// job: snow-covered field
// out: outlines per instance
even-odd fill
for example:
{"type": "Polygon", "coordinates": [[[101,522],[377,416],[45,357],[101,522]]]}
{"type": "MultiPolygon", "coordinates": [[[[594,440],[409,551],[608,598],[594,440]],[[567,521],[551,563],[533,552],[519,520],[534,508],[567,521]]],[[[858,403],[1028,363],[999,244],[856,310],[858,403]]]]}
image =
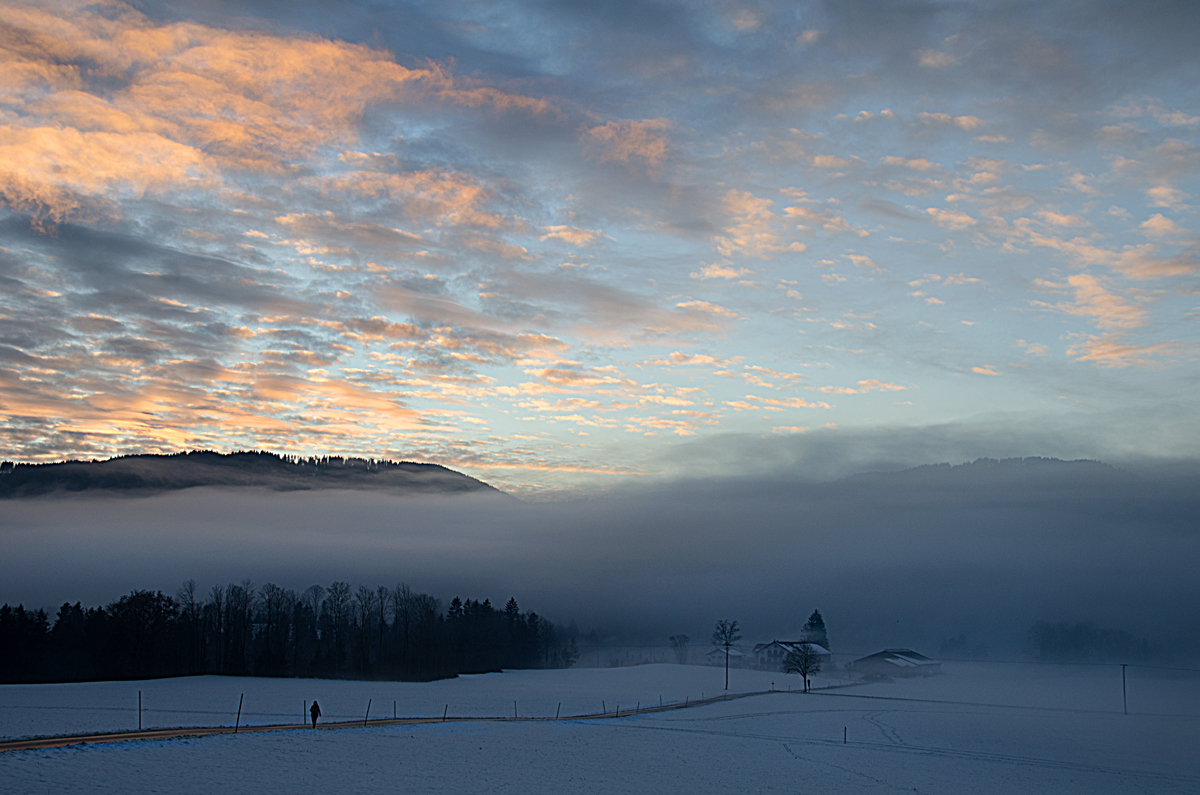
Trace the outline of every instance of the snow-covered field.
{"type": "MultiPolygon", "coordinates": [[[[307,730],[161,741],[144,741],[0,754],[0,777],[5,792],[117,791],[556,792],[872,792],[991,793],[1200,792],[1200,679],[1152,677],[1130,670],[1130,716],[1121,715],[1120,673],[1112,669],[950,664],[944,676],[799,694],[782,692],[690,709],[616,719],[525,723],[455,723],[314,732],[307,730]]],[[[393,699],[401,715],[440,715],[447,702],[453,715],[511,715],[514,699],[521,715],[552,715],[561,700],[564,715],[612,707],[713,695],[723,684],[723,672],[713,668],[654,665],[633,668],[514,672],[424,684],[199,678],[150,682],[0,687],[0,730],[7,736],[136,727],[136,690],[141,688],[145,707],[160,710],[146,726],[231,723],[239,692],[247,693],[243,717],[257,724],[299,719],[304,698],[317,697],[330,718],[360,718],[370,697],[373,715],[391,715],[393,699]]],[[[748,691],[796,684],[796,677],[734,670],[730,689],[748,691]]]]}
{"type": "MultiPolygon", "coordinates": [[[[303,708],[316,698],[326,721],[363,719],[370,701],[371,717],[417,717],[449,715],[463,717],[513,716],[515,707],[520,716],[553,717],[561,704],[562,716],[590,714],[664,702],[710,698],[724,690],[724,670],[701,666],[651,665],[625,668],[524,671],[468,676],[426,683],[374,682],[310,679],[275,679],[209,676],[140,681],[0,686],[0,739],[138,729],[138,691],[142,694],[142,727],[234,726],[240,694],[245,693],[241,716],[241,725],[295,723],[309,720],[303,708]]],[[[731,692],[741,692],[800,686],[799,677],[736,669],[731,672],[731,692]]]]}

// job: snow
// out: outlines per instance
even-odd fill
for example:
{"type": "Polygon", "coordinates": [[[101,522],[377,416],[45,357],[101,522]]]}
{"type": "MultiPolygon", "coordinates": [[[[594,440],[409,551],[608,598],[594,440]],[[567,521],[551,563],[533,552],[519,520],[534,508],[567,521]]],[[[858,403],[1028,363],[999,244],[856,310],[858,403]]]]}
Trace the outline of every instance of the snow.
{"type": "MultiPolygon", "coordinates": [[[[394,714],[411,717],[450,715],[480,717],[513,715],[515,700],[519,715],[553,717],[560,703],[563,716],[590,714],[659,703],[710,698],[723,692],[725,669],[705,666],[649,665],[637,667],[504,672],[422,683],[205,676],[154,680],[65,684],[0,686],[0,739],[138,729],[138,691],[142,692],[142,724],[144,728],[235,725],[240,693],[246,693],[241,715],[241,725],[292,723],[308,721],[305,704],[318,700],[325,721],[363,719],[370,699],[372,717],[390,717],[394,714]]],[[[770,690],[773,681],[780,689],[802,687],[799,677],[769,672],[731,669],[731,685],[740,691],[770,690]]]]}
{"type": "MultiPolygon", "coordinates": [[[[1107,792],[1200,793],[1200,766],[1194,750],[1200,727],[1200,679],[1129,673],[1130,716],[1121,714],[1120,669],[1054,667],[946,663],[944,676],[824,690],[810,694],[778,692],[689,709],[604,720],[454,723],[325,731],[301,730],[0,753],[0,776],[6,792],[86,791],[91,792],[162,791],[185,793],[224,790],[459,793],[468,792],[743,792],[1102,793],[1107,792]]],[[[254,722],[299,718],[302,696],[315,694],[330,717],[359,717],[368,697],[407,704],[409,714],[439,714],[446,702],[463,704],[451,713],[510,714],[514,698],[524,714],[552,714],[558,701],[579,711],[649,700],[707,693],[723,684],[723,669],[652,664],[635,668],[513,672],[423,684],[197,678],[138,684],[179,702],[161,716],[206,716],[188,711],[218,696],[235,707],[238,692],[262,704],[254,722]]],[[[0,714],[6,734],[19,733],[9,707],[28,717],[40,701],[48,715],[98,723],[117,717],[100,709],[68,711],[72,695],[96,705],[121,697],[136,683],[0,688],[0,714]]],[[[733,670],[730,687],[751,691],[785,679],[781,674],[733,670]]]]}

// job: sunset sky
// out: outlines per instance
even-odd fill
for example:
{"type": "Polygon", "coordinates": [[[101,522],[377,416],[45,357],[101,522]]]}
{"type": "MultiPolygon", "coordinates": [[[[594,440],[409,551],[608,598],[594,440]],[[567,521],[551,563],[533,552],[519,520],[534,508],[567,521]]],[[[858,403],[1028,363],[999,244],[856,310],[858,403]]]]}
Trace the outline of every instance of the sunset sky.
{"type": "Polygon", "coordinates": [[[878,435],[933,442],[892,459],[914,464],[986,455],[1188,459],[1200,452],[1197,358],[1200,353],[1200,76],[1196,44],[1200,4],[1143,2],[622,2],[392,3],[2,1],[0,15],[0,457],[31,462],[201,448],[404,458],[441,463],[523,495],[598,488],[634,475],[673,476],[736,449],[742,460],[798,461],[809,450],[873,444],[878,435]]]}

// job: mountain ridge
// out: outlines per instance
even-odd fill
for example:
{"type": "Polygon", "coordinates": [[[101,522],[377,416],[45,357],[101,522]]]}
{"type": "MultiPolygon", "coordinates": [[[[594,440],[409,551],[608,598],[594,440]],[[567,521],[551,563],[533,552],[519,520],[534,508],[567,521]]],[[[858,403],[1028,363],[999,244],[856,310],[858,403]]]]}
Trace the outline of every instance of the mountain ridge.
{"type": "Polygon", "coordinates": [[[57,493],[106,492],[145,495],[198,487],[241,488],[265,488],[277,491],[303,491],[337,489],[384,491],[407,494],[504,493],[490,484],[436,464],[361,458],[284,456],[264,451],[239,451],[228,453],[202,450],[167,454],[137,454],[90,461],[74,460],[44,464],[6,463],[0,466],[0,499],[40,496],[57,493]]]}

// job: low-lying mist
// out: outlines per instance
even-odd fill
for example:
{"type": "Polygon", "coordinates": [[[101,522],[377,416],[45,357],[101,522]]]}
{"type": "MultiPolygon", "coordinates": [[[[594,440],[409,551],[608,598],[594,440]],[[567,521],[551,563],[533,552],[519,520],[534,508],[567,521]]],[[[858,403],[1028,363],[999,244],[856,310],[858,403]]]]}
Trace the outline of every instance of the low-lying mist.
{"type": "Polygon", "coordinates": [[[496,496],[394,498],[370,492],[288,492],[197,489],[150,497],[61,497],[12,500],[0,504],[0,601],[52,610],[65,601],[102,605],[137,587],[174,592],[181,581],[194,577],[202,587],[247,579],[299,589],[336,580],[371,585],[405,583],[448,600],[456,595],[503,604],[510,596],[554,621],[628,640],[665,641],[667,634],[686,633],[705,645],[715,618],[739,619],[747,642],[794,636],[814,607],[823,613],[835,651],[868,652],[887,646],[909,646],[934,654],[943,639],[961,635],[990,647],[993,658],[1020,654],[1033,622],[1091,622],[1128,631],[1176,653],[1195,652],[1200,600],[1196,563],[1200,558],[1200,480],[1190,476],[1151,480],[1092,463],[1041,463],[1004,466],[931,467],[885,475],[865,475],[825,484],[764,481],[709,480],[623,491],[594,498],[531,505],[496,496]]]}

